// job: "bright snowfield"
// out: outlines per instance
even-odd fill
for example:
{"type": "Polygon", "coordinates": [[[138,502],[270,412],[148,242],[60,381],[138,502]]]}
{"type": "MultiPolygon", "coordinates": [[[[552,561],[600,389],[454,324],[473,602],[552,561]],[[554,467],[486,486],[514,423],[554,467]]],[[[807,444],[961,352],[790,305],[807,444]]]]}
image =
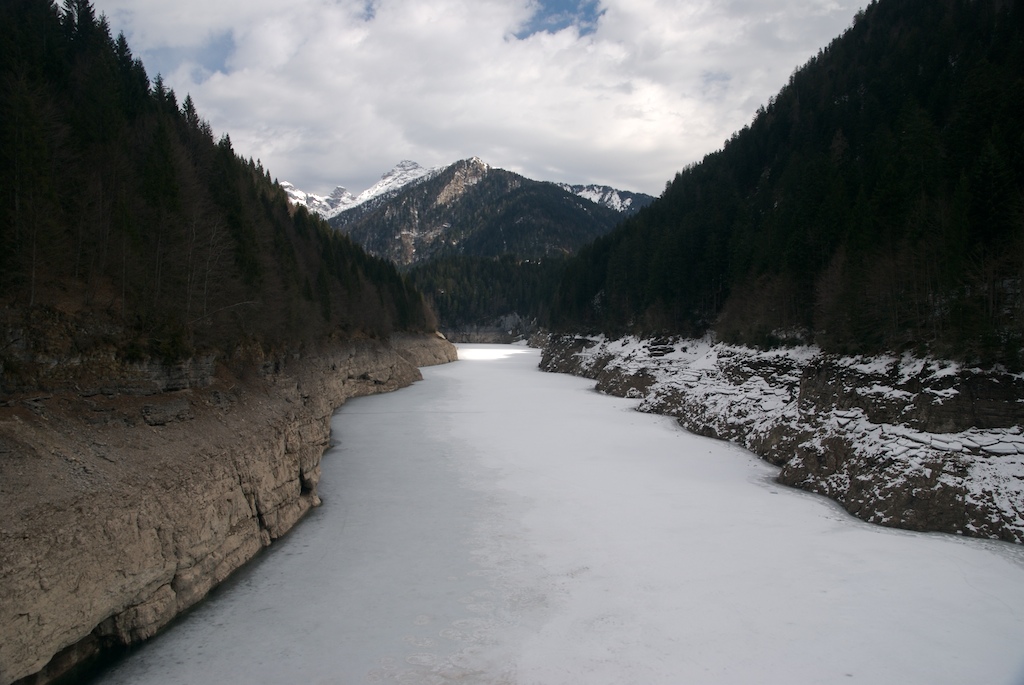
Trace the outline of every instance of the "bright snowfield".
{"type": "Polygon", "coordinates": [[[538,352],[520,346],[461,346],[458,363],[424,369],[425,381],[397,393],[352,400],[334,418],[336,446],[324,457],[320,508],[190,614],[104,677],[104,684],[269,683],[659,684],[1024,684],[1024,546],[940,534],[920,534],[873,526],[850,517],[829,500],[773,484],[775,469],[736,446],[688,434],[667,418],[635,412],[637,401],[598,395],[589,380],[537,371],[538,352]]]}

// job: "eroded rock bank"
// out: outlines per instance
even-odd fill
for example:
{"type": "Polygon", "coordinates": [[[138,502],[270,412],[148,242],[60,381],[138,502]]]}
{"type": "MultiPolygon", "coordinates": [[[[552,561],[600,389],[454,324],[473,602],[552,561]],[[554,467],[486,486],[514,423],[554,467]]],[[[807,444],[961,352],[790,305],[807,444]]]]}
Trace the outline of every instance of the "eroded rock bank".
{"type": "Polygon", "coordinates": [[[910,357],[840,357],[809,347],[763,351],[700,340],[623,338],[619,340],[570,336],[545,340],[541,368],[595,379],[600,392],[641,399],[640,410],[673,416],[689,431],[737,443],[781,468],[779,482],[828,496],[865,521],[913,530],[945,532],[1024,543],[1024,376],[966,368],[952,362],[910,357]]]}
{"type": "Polygon", "coordinates": [[[0,407],[0,683],[48,683],[105,651],[147,639],[292,526],[318,502],[320,459],[330,440],[330,414],[351,397],[396,390],[421,378],[417,367],[455,360],[455,348],[441,337],[402,335],[387,343],[372,340],[346,341],[314,351],[247,360],[243,372],[210,362],[208,375],[172,390],[155,388],[145,394],[123,392],[108,381],[109,387],[10,395],[0,407]]]}

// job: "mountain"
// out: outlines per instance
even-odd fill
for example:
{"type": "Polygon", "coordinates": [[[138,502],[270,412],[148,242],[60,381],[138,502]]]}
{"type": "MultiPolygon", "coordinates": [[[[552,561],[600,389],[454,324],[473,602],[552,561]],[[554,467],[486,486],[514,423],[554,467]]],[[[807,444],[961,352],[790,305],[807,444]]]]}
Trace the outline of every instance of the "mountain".
{"type": "MultiPolygon", "coordinates": [[[[303,206],[326,219],[332,219],[342,213],[356,208],[365,203],[394,195],[407,185],[426,179],[443,171],[446,167],[424,168],[414,161],[404,160],[382,176],[375,185],[356,196],[343,186],[337,186],[328,197],[304,192],[285,180],[280,183],[295,206],[303,206]]],[[[558,182],[558,186],[569,192],[627,216],[632,214],[654,201],[655,197],[641,193],[621,190],[601,185],[573,185],[558,182]]],[[[485,164],[478,158],[472,158],[480,164],[485,164]]]]}
{"type": "Polygon", "coordinates": [[[63,12],[46,0],[16,0],[0,5],[1,30],[0,96],[0,387],[30,387],[55,349],[65,358],[79,360],[105,354],[127,361],[188,359],[195,354],[229,354],[255,346],[279,349],[346,336],[387,337],[392,331],[432,329],[432,317],[419,294],[391,264],[371,256],[310,212],[295,209],[261,164],[237,155],[227,134],[215,141],[210,125],[198,115],[190,96],[180,102],[159,76],[152,83],[123,36],[111,37],[108,23],[86,0],[65,3],[63,12]]]}
{"type": "Polygon", "coordinates": [[[287,182],[280,183],[293,205],[309,209],[371,252],[409,269],[408,276],[439,318],[439,327],[452,341],[505,342],[532,333],[546,308],[562,270],[563,258],[655,200],[648,195],[597,185],[575,185],[538,182],[488,165],[476,156],[444,167],[426,168],[412,161],[401,161],[375,185],[356,196],[340,185],[327,197],[305,193],[287,182]]]}
{"type": "Polygon", "coordinates": [[[398,176],[387,184],[387,190],[331,218],[329,223],[375,255],[387,258],[404,267],[442,256],[463,255],[490,257],[509,254],[521,259],[535,259],[572,254],[583,245],[608,232],[623,218],[621,213],[595,203],[553,183],[534,181],[512,172],[491,167],[478,158],[471,158],[420,175],[400,185],[408,176],[398,176]]]}
{"type": "Polygon", "coordinates": [[[304,206],[309,210],[325,219],[330,219],[344,212],[380,198],[393,195],[409,184],[428,177],[438,172],[440,168],[425,168],[413,161],[405,160],[400,162],[391,170],[383,175],[378,182],[358,195],[354,195],[343,186],[338,186],[326,197],[304,192],[298,189],[287,181],[279,183],[295,206],[304,206]]]}
{"type": "Polygon", "coordinates": [[[379,181],[356,197],[353,206],[366,204],[365,203],[394,195],[409,185],[429,178],[441,171],[443,167],[424,168],[417,163],[409,160],[405,160],[400,162],[392,169],[383,175],[379,181]]]}
{"type": "Polygon", "coordinates": [[[437,169],[412,168],[413,174],[389,172],[378,185],[386,191],[366,194],[367,199],[331,216],[330,224],[375,255],[387,258],[408,269],[408,276],[437,314],[440,328],[450,340],[502,342],[531,333],[542,316],[560,275],[564,258],[654,200],[649,196],[601,186],[574,186],[536,181],[488,165],[476,157],[437,169]]]}
{"type": "Polygon", "coordinates": [[[0,683],[90,683],[102,666],[157,632],[287,531],[318,503],[317,485],[332,412],[350,397],[393,390],[421,377],[412,364],[449,360],[455,351],[434,335],[434,317],[408,279],[389,262],[373,257],[304,209],[295,207],[261,164],[237,155],[227,133],[216,139],[188,96],[181,102],[158,75],[152,83],[122,34],[116,38],[89,0],[3,0],[0,11],[0,522],[0,683]]]}
{"type": "Polygon", "coordinates": [[[655,200],[654,196],[628,191],[618,190],[608,186],[598,185],[572,185],[560,183],[558,185],[569,192],[626,215],[632,215],[655,200]]]}
{"type": "Polygon", "coordinates": [[[329,196],[322,196],[304,192],[298,189],[292,184],[283,180],[279,185],[285,192],[290,202],[296,206],[302,206],[311,212],[324,218],[328,218],[356,204],[356,197],[343,186],[337,186],[329,196]]]}
{"type": "Polygon", "coordinates": [[[700,334],[711,330],[727,341],[764,345],[799,339],[838,353],[914,351],[1024,369],[1024,141],[1019,123],[1024,106],[1024,3],[959,0],[877,0],[860,12],[852,26],[790,77],[788,84],[719,150],[679,173],[657,201],[587,248],[567,266],[552,306],[552,326],[567,331],[700,334]]]}

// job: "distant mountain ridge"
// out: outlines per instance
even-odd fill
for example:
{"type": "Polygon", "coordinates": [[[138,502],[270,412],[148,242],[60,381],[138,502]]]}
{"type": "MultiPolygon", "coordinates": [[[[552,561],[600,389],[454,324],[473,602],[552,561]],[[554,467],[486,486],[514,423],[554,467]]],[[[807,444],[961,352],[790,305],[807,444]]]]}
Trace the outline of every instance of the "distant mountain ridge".
{"type": "Polygon", "coordinates": [[[611,230],[625,218],[653,200],[650,196],[597,186],[572,186],[532,180],[509,171],[492,167],[476,156],[444,167],[428,169],[406,160],[384,175],[376,185],[354,197],[347,191],[336,190],[334,207],[283,183],[293,202],[316,212],[321,209],[332,227],[349,236],[370,253],[407,267],[438,257],[459,256],[488,257],[511,255],[519,259],[537,259],[574,254],[579,248],[611,230]]]}
{"type": "MultiPolygon", "coordinates": [[[[328,220],[366,203],[395,195],[407,185],[427,180],[453,165],[426,168],[411,160],[403,160],[383,175],[379,181],[369,188],[356,195],[340,184],[327,196],[308,193],[285,181],[279,183],[294,204],[302,206],[328,220]]],[[[654,201],[653,195],[616,189],[609,186],[592,184],[584,185],[573,185],[565,183],[555,183],[561,188],[573,194],[625,215],[630,215],[654,201]]],[[[474,161],[485,166],[490,166],[477,157],[455,163],[474,161]]]]}
{"type": "Polygon", "coordinates": [[[426,168],[413,161],[403,160],[383,175],[379,181],[369,188],[356,195],[340,184],[327,197],[304,192],[285,180],[280,184],[293,204],[304,206],[312,212],[326,219],[330,219],[343,212],[378,198],[392,194],[409,184],[430,177],[445,167],[426,168]]]}
{"type": "Polygon", "coordinates": [[[591,184],[585,185],[573,185],[562,183],[557,183],[560,187],[578,196],[627,215],[633,214],[643,207],[651,203],[656,198],[642,193],[619,190],[608,186],[591,184]]]}

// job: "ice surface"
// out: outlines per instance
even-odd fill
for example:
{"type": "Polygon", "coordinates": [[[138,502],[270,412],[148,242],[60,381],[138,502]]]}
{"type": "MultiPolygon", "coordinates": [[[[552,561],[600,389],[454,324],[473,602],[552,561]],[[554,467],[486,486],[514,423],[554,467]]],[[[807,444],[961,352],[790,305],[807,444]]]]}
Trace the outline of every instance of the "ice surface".
{"type": "Polygon", "coordinates": [[[774,469],[738,447],[688,434],[667,418],[634,412],[637,402],[598,395],[590,381],[537,371],[538,352],[521,346],[461,346],[459,363],[424,369],[425,381],[397,393],[353,400],[334,417],[335,447],[323,458],[322,507],[188,616],[106,675],[102,683],[347,683],[672,684],[987,683],[1017,685],[1024,681],[1024,552],[1020,546],[935,534],[918,534],[873,526],[849,517],[830,501],[773,484],[774,469]]]}
{"type": "MultiPolygon", "coordinates": [[[[626,376],[644,376],[655,381],[641,397],[643,410],[675,412],[681,396],[699,408],[701,424],[749,446],[781,427],[792,434],[804,431],[810,436],[801,445],[823,454],[822,439],[831,435],[855,446],[859,455],[880,462],[896,459],[901,463],[879,474],[887,488],[895,490],[906,487],[905,476],[921,472],[908,461],[922,457],[950,467],[938,477],[943,484],[964,491],[968,502],[987,513],[996,530],[979,531],[973,523],[966,530],[985,536],[1009,534],[1024,542],[1024,441],[1020,426],[985,429],[971,428],[962,432],[934,434],[906,426],[872,422],[859,408],[854,412],[797,404],[803,370],[816,359],[824,359],[821,350],[815,346],[762,350],[713,342],[708,339],[676,339],[662,343],[629,336],[612,341],[600,336],[590,338],[590,346],[576,354],[583,370],[602,368],[620,372],[626,376]],[[761,371],[771,373],[770,383],[760,376],[761,371]]],[[[900,356],[830,358],[830,363],[853,372],[895,377],[890,383],[905,383],[911,379],[945,378],[959,371],[959,365],[945,360],[919,359],[907,354],[900,356]]],[[[876,381],[869,386],[846,388],[873,401],[887,401],[909,407],[915,403],[916,394],[876,381]]],[[[937,404],[956,395],[956,390],[923,387],[929,403],[937,404]]],[[[848,475],[840,472],[819,483],[837,492],[846,492],[848,475]]]]}

